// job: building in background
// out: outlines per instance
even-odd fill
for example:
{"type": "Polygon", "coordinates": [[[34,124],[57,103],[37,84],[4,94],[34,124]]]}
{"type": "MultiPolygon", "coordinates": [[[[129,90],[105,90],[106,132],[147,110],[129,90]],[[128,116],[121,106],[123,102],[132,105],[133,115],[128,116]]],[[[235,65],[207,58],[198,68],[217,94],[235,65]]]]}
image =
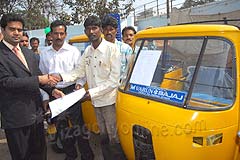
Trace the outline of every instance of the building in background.
{"type": "MultiPolygon", "coordinates": [[[[202,5],[185,9],[179,9],[182,5],[182,3],[176,3],[170,4],[170,25],[182,23],[194,22],[206,20],[223,20],[223,18],[232,19],[238,19],[240,14],[240,0],[223,0],[209,3],[202,5]]],[[[166,11],[166,3],[160,4],[154,1],[152,1],[141,6],[137,7],[133,10],[133,13],[129,15],[126,19],[121,19],[121,28],[124,28],[126,26],[133,26],[138,31],[142,30],[149,26],[157,27],[164,26],[168,25],[169,22],[167,18],[166,11]],[[148,14],[144,13],[147,11],[148,14]]],[[[83,25],[74,25],[72,26],[68,26],[68,31],[66,39],[67,40],[74,36],[84,34],[84,29],[83,25]]],[[[30,38],[34,36],[40,38],[40,49],[44,47],[45,41],[44,43],[45,38],[44,29],[37,30],[32,30],[27,32],[30,38]]],[[[234,24],[240,26],[240,24],[234,24]]]]}

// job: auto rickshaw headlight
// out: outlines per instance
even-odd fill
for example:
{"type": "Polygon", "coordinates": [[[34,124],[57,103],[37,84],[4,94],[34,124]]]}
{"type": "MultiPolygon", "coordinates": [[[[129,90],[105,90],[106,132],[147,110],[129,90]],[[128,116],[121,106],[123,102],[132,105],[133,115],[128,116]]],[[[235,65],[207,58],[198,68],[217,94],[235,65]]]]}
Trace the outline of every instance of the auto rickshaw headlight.
{"type": "Polygon", "coordinates": [[[193,147],[202,147],[203,145],[203,137],[193,137],[193,147]]]}
{"type": "Polygon", "coordinates": [[[218,133],[220,134],[217,134],[209,136],[206,138],[207,142],[207,146],[210,146],[222,143],[223,134],[222,133],[218,133]]]}

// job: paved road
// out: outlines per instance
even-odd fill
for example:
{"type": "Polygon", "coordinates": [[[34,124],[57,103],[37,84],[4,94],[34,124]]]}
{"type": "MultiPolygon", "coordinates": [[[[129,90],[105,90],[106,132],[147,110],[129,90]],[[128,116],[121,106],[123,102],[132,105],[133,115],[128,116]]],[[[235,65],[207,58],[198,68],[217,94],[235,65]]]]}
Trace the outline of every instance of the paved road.
{"type": "MultiPolygon", "coordinates": [[[[5,138],[4,131],[0,129],[0,155],[2,160],[11,160],[10,155],[8,149],[7,143],[5,138]]],[[[90,139],[90,143],[95,155],[95,160],[103,160],[102,154],[100,149],[98,135],[92,134],[91,133],[90,139]]],[[[48,142],[48,160],[64,160],[65,156],[64,154],[55,153],[51,148],[48,142]]],[[[79,158],[76,160],[80,160],[80,155],[79,158]]]]}

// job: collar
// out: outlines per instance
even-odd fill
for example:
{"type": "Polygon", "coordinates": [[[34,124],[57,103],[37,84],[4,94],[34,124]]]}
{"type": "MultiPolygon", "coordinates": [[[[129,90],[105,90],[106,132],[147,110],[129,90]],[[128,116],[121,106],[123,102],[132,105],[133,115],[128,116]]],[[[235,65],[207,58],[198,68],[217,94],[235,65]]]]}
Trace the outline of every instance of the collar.
{"type": "MultiPolygon", "coordinates": [[[[12,51],[15,46],[12,45],[3,39],[3,41],[2,42],[12,51]]],[[[17,47],[20,52],[21,50],[21,49],[19,45],[19,44],[15,47],[17,47]]]]}
{"type": "Polygon", "coordinates": [[[115,37],[115,42],[113,43],[117,44],[119,42],[115,37]]]}
{"type": "Polygon", "coordinates": [[[120,45],[124,42],[119,41],[116,39],[115,42],[116,45],[120,45]]]}
{"type": "Polygon", "coordinates": [[[61,50],[69,50],[69,45],[65,40],[61,48],[57,51],[53,48],[53,44],[50,46],[49,47],[47,50],[51,50],[57,52],[59,52],[61,50]]]}
{"type": "MultiPolygon", "coordinates": [[[[106,41],[103,37],[102,40],[98,47],[95,49],[98,50],[102,53],[104,53],[105,52],[108,45],[106,44],[111,42],[106,41]]],[[[94,50],[95,50],[93,46],[91,44],[91,49],[94,50]]]]}

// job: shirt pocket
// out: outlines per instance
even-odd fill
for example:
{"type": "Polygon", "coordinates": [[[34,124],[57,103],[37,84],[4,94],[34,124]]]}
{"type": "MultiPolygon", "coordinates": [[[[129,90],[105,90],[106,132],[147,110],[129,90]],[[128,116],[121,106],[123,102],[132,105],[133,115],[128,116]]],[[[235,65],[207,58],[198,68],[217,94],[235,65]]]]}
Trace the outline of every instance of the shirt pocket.
{"type": "Polygon", "coordinates": [[[92,59],[92,57],[90,56],[86,56],[84,60],[84,62],[86,67],[90,66],[92,59]]]}
{"type": "Polygon", "coordinates": [[[102,78],[106,78],[109,77],[111,68],[110,67],[110,62],[105,60],[106,59],[100,59],[96,62],[99,64],[96,64],[98,72],[98,76],[102,78]]]}

